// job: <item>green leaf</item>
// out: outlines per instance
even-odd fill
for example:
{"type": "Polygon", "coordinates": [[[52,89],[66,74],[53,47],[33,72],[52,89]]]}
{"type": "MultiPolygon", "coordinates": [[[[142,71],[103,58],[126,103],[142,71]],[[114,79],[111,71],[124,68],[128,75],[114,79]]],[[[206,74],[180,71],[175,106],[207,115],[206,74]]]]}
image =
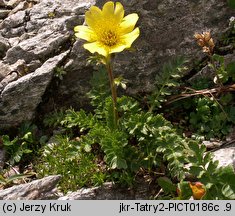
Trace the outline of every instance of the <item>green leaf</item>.
{"type": "Polygon", "coordinates": [[[27,140],[29,142],[33,142],[33,139],[32,132],[29,132],[27,133],[21,138],[27,140]]]}
{"type": "Polygon", "coordinates": [[[165,193],[167,193],[176,192],[177,186],[174,184],[172,182],[169,178],[165,177],[160,177],[159,179],[158,177],[158,181],[157,179],[159,185],[161,186],[165,193]]]}
{"type": "Polygon", "coordinates": [[[199,178],[203,175],[205,171],[204,170],[202,167],[196,166],[191,166],[190,169],[190,173],[199,178]]]}
{"type": "Polygon", "coordinates": [[[228,184],[233,185],[235,191],[235,184],[234,186],[235,178],[235,174],[233,168],[233,166],[231,165],[228,166],[224,167],[217,168],[216,173],[215,172],[218,182],[220,182],[224,184],[228,184]]]}
{"type": "Polygon", "coordinates": [[[180,194],[179,199],[182,200],[188,200],[193,194],[188,182],[183,181],[178,184],[179,191],[180,189],[180,194]]]}
{"type": "Polygon", "coordinates": [[[212,154],[208,152],[207,152],[204,157],[204,163],[203,164],[204,166],[209,163],[212,159],[212,154]]]}
{"type": "Polygon", "coordinates": [[[227,0],[228,2],[229,7],[230,7],[234,9],[235,9],[235,0],[227,0]]]}
{"type": "Polygon", "coordinates": [[[126,160],[121,158],[117,158],[117,163],[116,161],[117,165],[117,168],[120,169],[127,169],[127,165],[126,160]]]}
{"type": "Polygon", "coordinates": [[[125,160],[117,157],[118,156],[114,156],[112,159],[110,164],[112,169],[117,169],[115,168],[120,169],[125,169],[127,168],[127,164],[125,160]]]}
{"type": "Polygon", "coordinates": [[[23,153],[27,154],[32,153],[32,150],[28,149],[24,149],[23,152],[23,153]]]}
{"type": "Polygon", "coordinates": [[[213,174],[216,169],[217,169],[219,161],[217,160],[218,161],[213,161],[209,162],[207,169],[207,170],[209,173],[213,174]]]}
{"type": "Polygon", "coordinates": [[[20,162],[22,156],[22,152],[18,152],[13,158],[16,163],[20,162]]]}
{"type": "Polygon", "coordinates": [[[1,184],[5,185],[7,182],[8,181],[4,178],[5,177],[0,174],[0,184],[1,184]]]}
{"type": "Polygon", "coordinates": [[[12,146],[13,144],[13,142],[11,142],[9,136],[8,135],[4,135],[2,136],[3,144],[6,146],[12,146]]]}
{"type": "Polygon", "coordinates": [[[234,81],[235,77],[235,62],[230,62],[226,67],[226,69],[228,73],[233,79],[234,81]]]}
{"type": "Polygon", "coordinates": [[[231,187],[230,185],[224,185],[222,189],[222,193],[226,198],[231,200],[235,200],[235,192],[231,187]]]}
{"type": "Polygon", "coordinates": [[[184,72],[187,68],[183,65],[187,62],[183,57],[178,57],[172,60],[172,61],[165,64],[163,66],[162,73],[158,72],[155,78],[155,89],[153,93],[148,97],[148,101],[150,105],[150,111],[152,111],[156,108],[160,108],[162,103],[166,101],[166,96],[171,95],[172,93],[172,87],[178,86],[179,84],[178,80],[183,74],[183,70],[184,72]]]}
{"type": "Polygon", "coordinates": [[[46,143],[48,140],[48,136],[44,135],[40,137],[39,143],[42,145],[46,144],[46,143]]]}
{"type": "Polygon", "coordinates": [[[217,54],[215,54],[212,56],[213,60],[217,61],[222,64],[224,63],[224,57],[217,54]]]}

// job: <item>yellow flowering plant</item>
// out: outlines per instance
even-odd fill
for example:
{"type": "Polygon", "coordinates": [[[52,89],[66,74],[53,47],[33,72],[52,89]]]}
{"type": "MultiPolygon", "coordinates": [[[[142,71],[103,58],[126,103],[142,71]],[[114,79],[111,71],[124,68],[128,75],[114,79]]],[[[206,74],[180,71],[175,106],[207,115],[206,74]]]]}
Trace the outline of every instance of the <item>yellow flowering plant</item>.
{"type": "Polygon", "coordinates": [[[119,2],[115,2],[109,1],[103,5],[102,10],[96,6],[92,6],[85,14],[85,21],[86,25],[79,25],[74,28],[75,36],[88,42],[83,45],[85,49],[86,49],[92,53],[97,53],[103,57],[102,61],[106,66],[109,78],[110,86],[112,94],[114,118],[115,125],[117,125],[118,118],[117,107],[117,98],[116,87],[112,71],[111,59],[111,55],[122,51],[125,49],[130,48],[132,44],[136,39],[139,35],[140,32],[138,27],[135,28],[136,23],[138,20],[138,16],[135,12],[124,17],[124,10],[123,5],[119,2]]]}

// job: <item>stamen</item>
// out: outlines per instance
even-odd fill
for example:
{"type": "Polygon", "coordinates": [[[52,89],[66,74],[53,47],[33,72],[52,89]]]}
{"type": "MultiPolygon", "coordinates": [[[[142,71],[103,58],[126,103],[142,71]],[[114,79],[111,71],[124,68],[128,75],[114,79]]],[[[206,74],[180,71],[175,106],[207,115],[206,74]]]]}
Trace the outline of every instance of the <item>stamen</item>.
{"type": "Polygon", "coordinates": [[[100,38],[100,41],[105,45],[111,47],[117,44],[118,40],[117,34],[114,32],[110,30],[103,32],[100,38]]]}

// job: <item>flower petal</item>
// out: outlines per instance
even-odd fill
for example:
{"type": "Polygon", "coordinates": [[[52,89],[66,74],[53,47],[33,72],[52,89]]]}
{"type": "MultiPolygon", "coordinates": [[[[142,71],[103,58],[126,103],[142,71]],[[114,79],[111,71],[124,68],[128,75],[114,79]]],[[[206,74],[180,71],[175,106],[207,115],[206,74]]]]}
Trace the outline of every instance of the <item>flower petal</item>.
{"type": "Polygon", "coordinates": [[[138,16],[136,13],[131,13],[133,14],[130,14],[124,17],[122,23],[120,25],[120,29],[121,33],[125,34],[130,32],[134,29],[135,25],[138,20],[139,17],[138,16]]]}
{"type": "Polygon", "coordinates": [[[103,6],[102,13],[103,18],[102,25],[105,28],[109,28],[111,26],[115,28],[119,25],[123,17],[122,16],[121,18],[122,14],[118,14],[118,11],[121,12],[120,9],[120,4],[117,4],[117,12],[116,16],[115,13],[116,7],[114,7],[114,2],[109,1],[103,6]]]}
{"type": "Polygon", "coordinates": [[[113,16],[114,14],[114,3],[112,1],[108,1],[110,2],[105,3],[102,9],[102,13],[104,17],[109,16],[113,16]]]}
{"type": "Polygon", "coordinates": [[[124,10],[123,6],[120,2],[116,2],[115,11],[114,9],[114,14],[117,20],[119,20],[120,23],[122,19],[123,19],[124,15],[124,10]]]}
{"type": "Polygon", "coordinates": [[[139,36],[140,32],[139,28],[138,27],[136,28],[131,32],[122,36],[121,37],[121,41],[124,42],[122,43],[126,45],[126,48],[130,48],[132,44],[137,37],[139,36]]]}
{"type": "Polygon", "coordinates": [[[104,46],[100,45],[100,43],[96,41],[97,42],[88,43],[84,44],[84,48],[88,50],[92,53],[95,53],[96,52],[103,56],[107,57],[109,53],[108,52],[105,48],[104,46]]]}
{"type": "Polygon", "coordinates": [[[120,45],[116,46],[110,49],[109,53],[115,53],[122,52],[126,47],[126,45],[120,45]]]}
{"type": "Polygon", "coordinates": [[[102,16],[102,12],[98,7],[94,6],[92,6],[85,14],[85,21],[88,26],[92,28],[97,28],[99,21],[100,20],[102,16]]]}
{"type": "Polygon", "coordinates": [[[81,26],[78,26],[74,27],[74,31],[76,32],[75,35],[76,37],[89,41],[87,42],[92,42],[98,39],[97,38],[97,37],[95,33],[90,29],[88,28],[90,27],[79,25],[81,26]]]}

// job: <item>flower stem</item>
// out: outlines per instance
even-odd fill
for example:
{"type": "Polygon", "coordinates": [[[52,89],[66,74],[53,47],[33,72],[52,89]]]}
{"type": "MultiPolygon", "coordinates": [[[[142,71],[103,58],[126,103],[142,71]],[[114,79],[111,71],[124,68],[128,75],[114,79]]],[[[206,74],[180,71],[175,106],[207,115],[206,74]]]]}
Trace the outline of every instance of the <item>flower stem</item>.
{"type": "Polygon", "coordinates": [[[114,126],[116,127],[118,122],[118,118],[117,105],[117,95],[116,86],[114,82],[114,79],[112,69],[111,61],[110,56],[107,59],[106,64],[106,68],[108,73],[110,85],[112,95],[113,109],[114,126]]]}

